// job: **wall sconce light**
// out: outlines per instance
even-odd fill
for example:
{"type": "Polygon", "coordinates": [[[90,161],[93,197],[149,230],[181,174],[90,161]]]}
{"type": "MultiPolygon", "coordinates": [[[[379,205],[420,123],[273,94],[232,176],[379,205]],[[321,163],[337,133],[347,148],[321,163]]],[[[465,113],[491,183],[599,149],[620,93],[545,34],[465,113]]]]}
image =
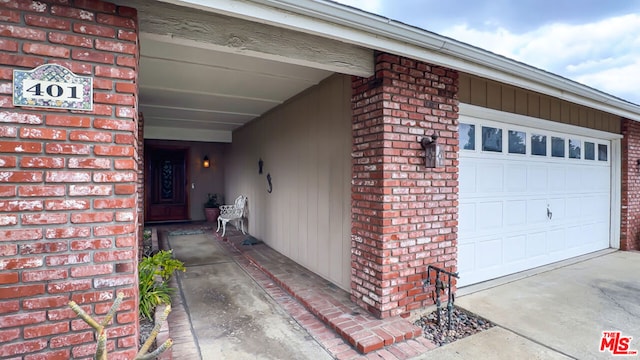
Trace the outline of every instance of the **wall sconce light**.
{"type": "Polygon", "coordinates": [[[262,174],[263,172],[263,165],[264,163],[262,159],[260,158],[258,162],[259,170],[259,174],[262,174]]]}
{"type": "Polygon", "coordinates": [[[640,159],[637,159],[637,165],[639,172],[640,170],[640,159]]]}
{"type": "Polygon", "coordinates": [[[442,145],[437,143],[437,138],[436,134],[431,136],[426,136],[421,139],[420,142],[421,147],[425,150],[425,168],[435,168],[444,167],[444,150],[442,145]]]}
{"type": "Polygon", "coordinates": [[[209,168],[210,166],[210,162],[208,156],[205,156],[203,159],[203,164],[202,162],[203,168],[209,168]]]}

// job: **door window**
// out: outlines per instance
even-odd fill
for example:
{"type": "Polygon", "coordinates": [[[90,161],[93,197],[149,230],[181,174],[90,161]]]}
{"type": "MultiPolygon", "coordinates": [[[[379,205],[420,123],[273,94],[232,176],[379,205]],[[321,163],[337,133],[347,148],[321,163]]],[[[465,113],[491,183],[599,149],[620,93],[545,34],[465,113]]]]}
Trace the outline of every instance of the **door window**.
{"type": "Polygon", "coordinates": [[[569,139],[569,158],[578,159],[582,158],[581,157],[581,141],[576,139],[569,139]]]}
{"type": "Polygon", "coordinates": [[[584,146],[585,150],[585,155],[584,155],[586,160],[595,160],[595,144],[591,142],[585,142],[584,146]]]}
{"type": "Polygon", "coordinates": [[[551,144],[552,148],[551,150],[553,158],[554,157],[565,157],[565,142],[564,138],[556,137],[552,137],[551,140],[552,140],[551,144]]]}
{"type": "Polygon", "coordinates": [[[607,161],[608,159],[608,150],[607,145],[603,144],[598,144],[598,160],[601,161],[607,161]]]}
{"type": "Polygon", "coordinates": [[[460,148],[466,150],[475,150],[475,125],[471,124],[461,123],[459,127],[459,132],[460,148]]]}
{"type": "Polygon", "coordinates": [[[508,149],[509,153],[520,154],[526,154],[526,133],[522,131],[517,131],[509,130],[509,136],[508,138],[509,142],[508,149]]]}
{"type": "Polygon", "coordinates": [[[492,127],[488,127],[482,126],[482,151],[498,152],[502,152],[502,129],[492,127]]]}
{"type": "Polygon", "coordinates": [[[542,156],[546,156],[547,154],[547,137],[546,135],[542,135],[532,134],[531,137],[531,154],[533,155],[542,156]]]}

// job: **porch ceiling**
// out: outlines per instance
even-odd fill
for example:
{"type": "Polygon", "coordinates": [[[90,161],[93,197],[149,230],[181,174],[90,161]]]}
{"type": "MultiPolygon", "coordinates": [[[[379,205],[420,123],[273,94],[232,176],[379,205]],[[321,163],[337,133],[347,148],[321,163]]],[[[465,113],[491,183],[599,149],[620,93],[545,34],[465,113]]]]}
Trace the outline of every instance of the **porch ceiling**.
{"type": "Polygon", "coordinates": [[[213,11],[191,8],[156,0],[109,0],[119,4],[136,8],[138,12],[140,51],[139,84],[139,108],[144,118],[144,137],[156,139],[230,142],[233,130],[254,119],[336,72],[361,76],[371,76],[373,72],[373,50],[339,41],[227,15],[213,11]]]}
{"type": "Polygon", "coordinates": [[[331,74],[330,71],[323,70],[238,54],[213,50],[191,44],[180,44],[149,34],[141,33],[140,40],[139,107],[144,116],[145,138],[231,142],[231,131],[256,118],[300,92],[314,85],[331,74]]]}

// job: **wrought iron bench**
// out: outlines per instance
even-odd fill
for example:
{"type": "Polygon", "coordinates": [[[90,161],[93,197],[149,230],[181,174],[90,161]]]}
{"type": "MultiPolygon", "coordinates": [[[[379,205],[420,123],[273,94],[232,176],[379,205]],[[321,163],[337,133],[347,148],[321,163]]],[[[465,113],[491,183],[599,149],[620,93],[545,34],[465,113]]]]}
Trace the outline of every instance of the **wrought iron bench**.
{"type": "Polygon", "coordinates": [[[240,225],[240,229],[242,233],[246,235],[244,228],[244,211],[246,203],[247,197],[242,195],[241,195],[236,198],[233,205],[224,205],[220,206],[220,214],[217,219],[218,224],[216,232],[219,232],[221,225],[223,230],[222,237],[224,237],[226,230],[226,224],[231,221],[236,220],[240,225]]]}

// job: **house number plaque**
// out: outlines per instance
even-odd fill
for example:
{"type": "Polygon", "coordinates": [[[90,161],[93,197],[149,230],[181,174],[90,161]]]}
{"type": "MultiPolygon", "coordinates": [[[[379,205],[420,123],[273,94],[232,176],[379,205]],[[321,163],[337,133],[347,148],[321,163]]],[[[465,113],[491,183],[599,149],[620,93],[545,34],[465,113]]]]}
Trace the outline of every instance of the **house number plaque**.
{"type": "Polygon", "coordinates": [[[18,106],[41,107],[61,109],[82,110],[89,111],[93,110],[93,77],[81,76],[76,75],[66,68],[56,64],[44,64],[32,70],[27,71],[14,69],[13,74],[13,105],[18,106]]]}

